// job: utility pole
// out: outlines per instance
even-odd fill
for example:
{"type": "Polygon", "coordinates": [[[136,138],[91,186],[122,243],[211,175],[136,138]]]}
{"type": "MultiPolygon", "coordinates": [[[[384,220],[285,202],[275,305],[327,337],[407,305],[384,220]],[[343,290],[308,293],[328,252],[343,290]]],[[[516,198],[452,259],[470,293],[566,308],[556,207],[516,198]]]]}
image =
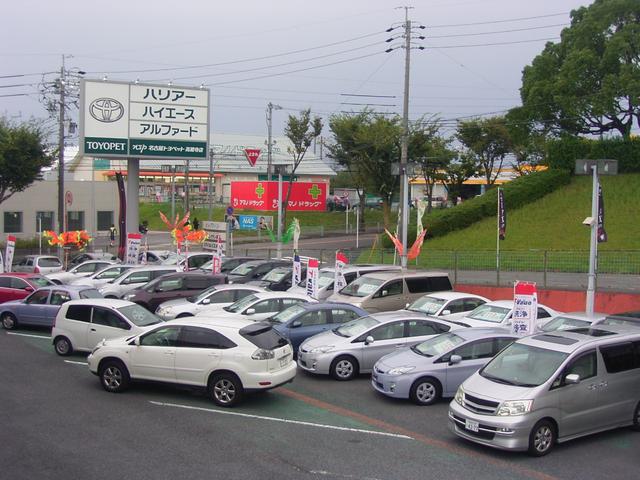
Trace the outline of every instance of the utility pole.
{"type": "Polygon", "coordinates": [[[208,197],[208,220],[211,221],[212,219],[213,195],[213,150],[209,150],[209,174],[208,197]]]}
{"type": "Polygon", "coordinates": [[[272,143],[273,145],[272,136],[272,113],[274,109],[279,111],[282,107],[269,102],[267,106],[266,117],[268,133],[267,148],[267,181],[271,181],[272,177],[272,143]]]}
{"type": "Polygon", "coordinates": [[[64,179],[64,161],[65,131],[64,125],[65,117],[65,78],[64,55],[62,57],[62,65],[60,70],[59,87],[59,150],[58,181],[58,228],[59,232],[65,231],[65,202],[64,179]]]}
{"type": "Polygon", "coordinates": [[[189,210],[189,159],[186,160],[185,171],[184,183],[185,189],[185,202],[184,206],[185,210],[184,209],[185,215],[189,210]]]}
{"type": "Polygon", "coordinates": [[[405,50],[405,66],[404,89],[403,107],[401,148],[400,169],[400,178],[401,182],[400,186],[401,208],[402,217],[401,234],[401,238],[403,249],[401,256],[401,268],[407,269],[408,211],[408,199],[407,174],[408,152],[408,138],[409,136],[408,125],[409,94],[410,64],[411,34],[411,22],[408,17],[408,10],[413,7],[405,7],[405,24],[404,28],[405,50]]]}

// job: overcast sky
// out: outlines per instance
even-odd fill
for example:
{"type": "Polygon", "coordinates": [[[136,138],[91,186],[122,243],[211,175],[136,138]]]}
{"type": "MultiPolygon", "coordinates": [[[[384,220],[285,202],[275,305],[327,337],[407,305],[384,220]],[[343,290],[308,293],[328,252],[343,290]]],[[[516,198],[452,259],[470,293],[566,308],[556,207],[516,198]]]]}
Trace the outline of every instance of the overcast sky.
{"type": "MultiPolygon", "coordinates": [[[[281,135],[287,115],[309,107],[327,122],[332,113],[362,109],[361,103],[369,103],[374,110],[402,113],[404,51],[399,48],[385,54],[386,48],[400,44],[400,39],[386,44],[385,40],[401,33],[400,27],[386,34],[387,27],[399,26],[405,17],[400,2],[380,0],[273,0],[195,1],[137,0],[101,2],[90,0],[22,0],[4,2],[0,19],[0,42],[5,46],[0,55],[0,116],[16,120],[47,116],[37,92],[43,79],[50,81],[60,69],[63,53],[67,67],[87,71],[86,77],[131,81],[135,80],[193,86],[204,84],[211,89],[211,123],[213,132],[266,135],[265,108],[270,101],[284,108],[274,112],[274,135],[281,135]]],[[[415,46],[425,46],[425,50],[411,50],[410,119],[435,114],[446,120],[447,133],[452,133],[457,118],[504,111],[518,104],[522,70],[542,50],[546,41],[557,41],[561,29],[569,24],[569,11],[590,3],[582,0],[414,0],[409,15],[414,24],[428,27],[415,33],[427,36],[426,40],[415,40],[415,46]]]]}

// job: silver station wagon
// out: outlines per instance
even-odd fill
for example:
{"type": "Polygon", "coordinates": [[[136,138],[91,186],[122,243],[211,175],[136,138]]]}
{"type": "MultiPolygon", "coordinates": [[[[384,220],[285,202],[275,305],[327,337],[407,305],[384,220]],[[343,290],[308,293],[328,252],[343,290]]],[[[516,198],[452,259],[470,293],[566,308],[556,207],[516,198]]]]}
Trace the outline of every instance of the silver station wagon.
{"type": "Polygon", "coordinates": [[[501,352],[478,372],[474,374],[461,385],[449,407],[449,427],[457,435],[474,442],[501,449],[527,451],[534,456],[541,456],[550,452],[556,443],[615,428],[631,425],[640,430],[640,332],[637,328],[625,326],[594,325],[593,327],[537,334],[520,339],[501,352]]]}

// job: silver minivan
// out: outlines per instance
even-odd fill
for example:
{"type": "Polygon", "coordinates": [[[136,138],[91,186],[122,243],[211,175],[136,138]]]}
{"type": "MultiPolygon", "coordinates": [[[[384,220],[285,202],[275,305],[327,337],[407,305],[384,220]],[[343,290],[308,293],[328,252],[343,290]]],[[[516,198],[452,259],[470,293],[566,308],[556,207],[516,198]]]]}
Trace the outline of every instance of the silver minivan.
{"type": "Polygon", "coordinates": [[[449,428],[457,435],[474,442],[500,449],[526,451],[535,456],[541,456],[550,452],[555,444],[609,429],[631,425],[640,430],[640,331],[636,328],[624,326],[595,325],[589,328],[547,332],[522,338],[505,349],[461,385],[449,407],[449,428]]]}
{"type": "Polygon", "coordinates": [[[398,271],[397,272],[380,272],[363,275],[327,299],[331,302],[340,302],[353,304],[372,313],[404,309],[408,305],[428,293],[453,290],[447,272],[398,271]]]}

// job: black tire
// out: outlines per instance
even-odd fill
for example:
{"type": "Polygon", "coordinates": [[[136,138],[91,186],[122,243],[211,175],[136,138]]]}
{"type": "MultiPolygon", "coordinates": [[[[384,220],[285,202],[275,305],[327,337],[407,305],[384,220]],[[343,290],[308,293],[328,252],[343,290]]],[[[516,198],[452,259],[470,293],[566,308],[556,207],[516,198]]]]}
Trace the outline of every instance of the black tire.
{"type": "Polygon", "coordinates": [[[16,317],[12,314],[7,312],[2,315],[1,319],[2,327],[7,330],[12,330],[16,328],[18,324],[16,317]]]}
{"type": "Polygon", "coordinates": [[[557,434],[555,425],[551,421],[543,419],[536,423],[532,429],[529,438],[529,445],[528,452],[530,456],[540,457],[548,454],[553,448],[555,446],[557,434]]]}
{"type": "Polygon", "coordinates": [[[640,431],[640,402],[638,402],[634,411],[633,421],[632,425],[632,429],[636,431],[640,431]]]}
{"type": "Polygon", "coordinates": [[[130,382],[130,375],[125,365],[120,360],[106,360],[100,365],[99,372],[99,376],[102,387],[108,392],[113,393],[120,393],[126,389],[130,382]]]}
{"type": "Polygon", "coordinates": [[[211,377],[208,387],[209,394],[214,403],[219,406],[228,408],[237,405],[242,399],[244,395],[244,390],[241,382],[237,376],[229,373],[221,373],[211,377]]]}
{"type": "Polygon", "coordinates": [[[434,404],[441,398],[442,392],[442,388],[438,380],[431,377],[424,377],[415,381],[411,387],[409,396],[412,402],[421,406],[426,406],[434,404]]]}
{"type": "Polygon", "coordinates": [[[71,343],[68,338],[63,336],[58,336],[54,341],[54,348],[56,353],[61,356],[69,356],[73,352],[73,348],[71,343]]]}
{"type": "Polygon", "coordinates": [[[342,355],[333,360],[330,367],[330,373],[333,378],[340,381],[350,381],[358,375],[359,367],[357,360],[353,357],[348,355],[342,355]]]}

